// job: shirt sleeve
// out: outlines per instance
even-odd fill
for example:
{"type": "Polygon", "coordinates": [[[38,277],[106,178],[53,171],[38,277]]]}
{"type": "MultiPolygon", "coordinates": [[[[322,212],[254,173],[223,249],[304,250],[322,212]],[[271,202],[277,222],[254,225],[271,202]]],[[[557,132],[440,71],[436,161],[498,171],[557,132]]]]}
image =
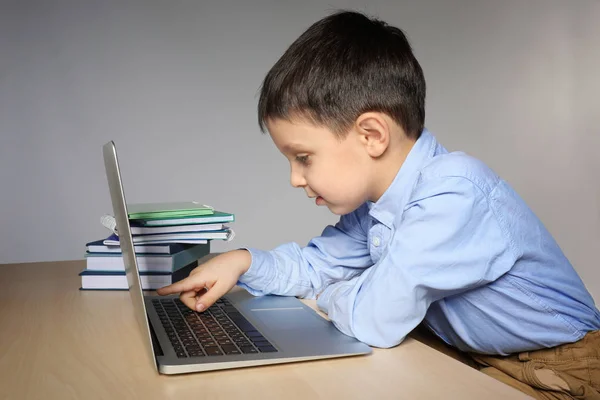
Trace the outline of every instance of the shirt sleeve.
{"type": "Polygon", "coordinates": [[[392,347],[402,342],[407,334],[423,320],[430,304],[441,299],[475,288],[495,280],[508,271],[516,261],[509,238],[489,206],[487,198],[479,188],[469,180],[461,177],[444,177],[435,179],[417,186],[404,210],[401,223],[394,232],[387,249],[387,253],[373,267],[345,282],[338,282],[328,287],[319,297],[317,305],[325,312],[340,331],[370,345],[378,347],[392,347]]]}
{"type": "Polygon", "coordinates": [[[305,248],[301,248],[297,243],[289,243],[278,247],[271,251],[263,251],[249,248],[252,258],[252,262],[248,271],[240,277],[238,284],[254,295],[273,294],[313,298],[323,291],[325,287],[334,282],[351,279],[361,273],[373,264],[369,253],[366,234],[361,226],[361,219],[367,211],[367,206],[363,205],[355,212],[342,216],[336,226],[327,226],[319,237],[312,239],[305,248]]]}

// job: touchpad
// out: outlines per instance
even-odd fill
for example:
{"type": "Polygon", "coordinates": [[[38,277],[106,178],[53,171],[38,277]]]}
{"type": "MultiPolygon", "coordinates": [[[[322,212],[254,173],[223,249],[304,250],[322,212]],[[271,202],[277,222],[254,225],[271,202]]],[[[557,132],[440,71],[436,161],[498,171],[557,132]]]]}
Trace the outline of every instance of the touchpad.
{"type": "Polygon", "coordinates": [[[285,330],[303,328],[315,326],[322,326],[323,322],[321,318],[314,314],[301,309],[294,310],[294,309],[273,309],[269,310],[253,310],[252,315],[266,325],[273,329],[278,329],[285,330]]]}

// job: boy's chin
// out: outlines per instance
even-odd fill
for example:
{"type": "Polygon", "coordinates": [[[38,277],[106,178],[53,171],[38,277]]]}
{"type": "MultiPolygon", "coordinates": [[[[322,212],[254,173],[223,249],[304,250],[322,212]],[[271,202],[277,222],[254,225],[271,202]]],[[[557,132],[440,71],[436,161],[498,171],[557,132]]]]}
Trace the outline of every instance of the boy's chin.
{"type": "Polygon", "coordinates": [[[347,205],[335,205],[327,203],[326,206],[329,210],[331,212],[336,215],[342,216],[343,215],[348,214],[356,210],[359,207],[350,207],[347,205]]]}

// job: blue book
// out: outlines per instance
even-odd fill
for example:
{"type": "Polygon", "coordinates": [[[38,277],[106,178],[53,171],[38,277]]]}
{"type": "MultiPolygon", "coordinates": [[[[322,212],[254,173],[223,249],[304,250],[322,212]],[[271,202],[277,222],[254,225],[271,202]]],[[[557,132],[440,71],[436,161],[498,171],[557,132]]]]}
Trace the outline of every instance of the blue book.
{"type": "MultiPolygon", "coordinates": [[[[96,271],[85,269],[79,273],[81,280],[81,290],[128,290],[128,282],[124,271],[96,271]]],[[[143,290],[154,290],[180,280],[188,276],[192,269],[197,266],[197,261],[173,273],[152,271],[140,272],[140,279],[143,290]]]]}
{"type": "MultiPolygon", "coordinates": [[[[178,270],[194,262],[210,253],[210,244],[203,244],[195,245],[173,254],[136,254],[137,263],[140,272],[145,272],[149,271],[170,273],[178,270]]],[[[85,253],[86,265],[86,269],[90,271],[125,271],[124,261],[121,253],[85,253]]]]}

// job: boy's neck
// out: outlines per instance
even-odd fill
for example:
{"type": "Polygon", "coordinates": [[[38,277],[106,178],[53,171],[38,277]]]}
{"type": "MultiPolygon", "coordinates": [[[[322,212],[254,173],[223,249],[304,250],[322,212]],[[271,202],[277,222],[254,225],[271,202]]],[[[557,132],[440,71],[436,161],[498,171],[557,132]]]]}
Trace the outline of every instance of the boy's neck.
{"type": "Polygon", "coordinates": [[[376,160],[377,164],[374,173],[372,194],[368,200],[376,203],[391,185],[401,168],[417,140],[407,138],[404,134],[396,141],[390,143],[390,147],[380,158],[376,160]]]}

